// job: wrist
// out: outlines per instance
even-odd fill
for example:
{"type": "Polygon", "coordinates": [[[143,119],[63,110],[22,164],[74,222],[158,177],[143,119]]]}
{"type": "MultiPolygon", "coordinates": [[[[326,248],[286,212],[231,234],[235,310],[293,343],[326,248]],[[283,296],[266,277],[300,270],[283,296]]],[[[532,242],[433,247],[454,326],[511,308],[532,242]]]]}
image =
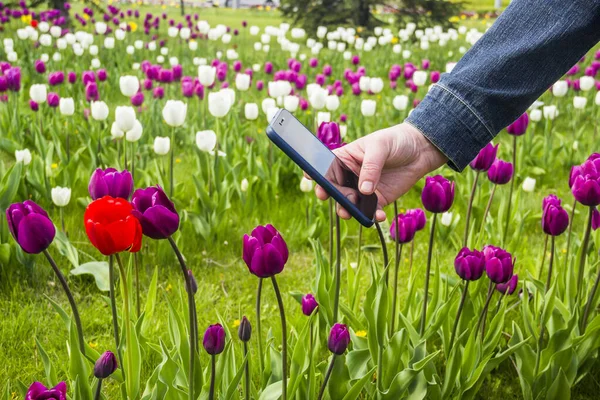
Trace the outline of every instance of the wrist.
{"type": "Polygon", "coordinates": [[[423,176],[424,175],[431,172],[446,164],[449,160],[447,156],[437,147],[417,128],[409,123],[405,122],[402,123],[403,127],[413,138],[419,152],[418,157],[418,163],[422,169],[423,176]]]}

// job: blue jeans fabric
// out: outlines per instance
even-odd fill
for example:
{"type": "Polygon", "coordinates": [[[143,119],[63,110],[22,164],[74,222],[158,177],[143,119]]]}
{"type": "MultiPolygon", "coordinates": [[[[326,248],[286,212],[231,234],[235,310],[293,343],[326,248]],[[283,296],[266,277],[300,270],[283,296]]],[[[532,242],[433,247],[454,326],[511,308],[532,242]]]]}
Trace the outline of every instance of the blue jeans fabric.
{"type": "Polygon", "coordinates": [[[531,104],[585,55],[600,39],[600,0],[514,0],[493,25],[471,49],[467,52],[450,73],[443,74],[439,82],[434,85],[419,105],[405,121],[418,129],[439,149],[448,157],[450,168],[462,171],[485,145],[491,141],[501,130],[519,117],[531,104]]]}

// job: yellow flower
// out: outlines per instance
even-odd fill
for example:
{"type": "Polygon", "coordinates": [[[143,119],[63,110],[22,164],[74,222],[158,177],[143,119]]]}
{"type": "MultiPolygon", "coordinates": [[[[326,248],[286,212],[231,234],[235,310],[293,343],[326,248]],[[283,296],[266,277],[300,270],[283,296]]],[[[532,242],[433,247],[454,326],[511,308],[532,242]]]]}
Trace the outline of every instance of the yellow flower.
{"type": "Polygon", "coordinates": [[[235,319],[237,320],[234,320],[233,325],[234,328],[236,328],[240,326],[241,321],[239,319],[235,319]]]}
{"type": "Polygon", "coordinates": [[[360,331],[356,331],[355,334],[358,337],[363,337],[363,338],[367,336],[367,331],[365,330],[358,330],[360,331]]]}
{"type": "MultiPolygon", "coordinates": [[[[83,14],[83,17],[86,21],[90,19],[88,18],[90,18],[88,14],[83,14]]],[[[110,2],[109,3],[110,5],[110,2]]]]}
{"type": "Polygon", "coordinates": [[[170,283],[166,286],[165,291],[170,292],[172,290],[172,286],[170,283]]]}
{"type": "Polygon", "coordinates": [[[271,10],[271,6],[266,6],[265,10],[266,8],[266,11],[270,11],[271,10]]]}
{"type": "Polygon", "coordinates": [[[108,0],[108,4],[111,5],[113,2],[113,0],[108,0]]]}
{"type": "Polygon", "coordinates": [[[164,11],[166,9],[166,5],[163,4],[161,7],[164,11]]]}
{"type": "Polygon", "coordinates": [[[174,161],[177,163],[181,163],[181,159],[179,158],[178,158],[174,161]]]}
{"type": "Polygon", "coordinates": [[[52,169],[56,169],[58,166],[58,164],[56,163],[52,163],[51,166],[52,169]]]}
{"type": "Polygon", "coordinates": [[[566,249],[562,249],[562,253],[565,254],[566,254],[567,250],[566,249]]]}
{"type": "Polygon", "coordinates": [[[357,26],[357,32],[360,33],[363,31],[363,27],[359,26],[358,28],[357,26]]]}
{"type": "Polygon", "coordinates": [[[132,21],[130,21],[129,24],[130,27],[132,32],[136,32],[138,28],[138,26],[136,22],[132,21]]]}
{"type": "Polygon", "coordinates": [[[392,44],[397,44],[399,40],[398,38],[394,36],[391,41],[392,44]]]}
{"type": "Polygon", "coordinates": [[[460,19],[465,20],[467,18],[466,15],[464,15],[464,14],[460,16],[460,19]]]}
{"type": "Polygon", "coordinates": [[[449,22],[454,23],[458,23],[460,20],[458,16],[454,16],[449,19],[449,22]]]}
{"type": "Polygon", "coordinates": [[[309,116],[311,114],[311,110],[307,110],[306,112],[309,116]]]}
{"type": "Polygon", "coordinates": [[[93,342],[90,342],[88,343],[89,345],[92,349],[96,349],[98,346],[98,344],[93,342]]]}

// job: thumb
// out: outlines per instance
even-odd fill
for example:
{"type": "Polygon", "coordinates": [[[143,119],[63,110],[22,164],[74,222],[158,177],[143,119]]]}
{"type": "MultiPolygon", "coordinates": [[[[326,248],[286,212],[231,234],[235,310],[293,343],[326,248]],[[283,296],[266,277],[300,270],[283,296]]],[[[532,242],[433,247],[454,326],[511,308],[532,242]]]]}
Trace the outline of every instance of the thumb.
{"type": "Polygon", "coordinates": [[[379,181],[387,156],[388,152],[382,145],[380,141],[374,141],[365,147],[365,153],[359,176],[359,188],[361,192],[366,195],[372,194],[375,190],[379,181]]]}

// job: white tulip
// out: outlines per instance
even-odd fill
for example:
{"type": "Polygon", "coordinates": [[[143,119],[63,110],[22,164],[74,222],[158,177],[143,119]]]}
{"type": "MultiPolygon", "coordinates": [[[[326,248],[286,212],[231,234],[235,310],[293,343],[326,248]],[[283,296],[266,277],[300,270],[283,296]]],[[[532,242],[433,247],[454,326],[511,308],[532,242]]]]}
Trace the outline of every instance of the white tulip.
{"type": "Polygon", "coordinates": [[[449,227],[452,223],[453,217],[453,213],[451,212],[444,212],[441,217],[441,221],[440,221],[443,226],[449,227]]]}
{"type": "Polygon", "coordinates": [[[279,108],[275,107],[274,107],[267,110],[267,120],[268,122],[272,121],[275,116],[279,110],[279,108]]]}
{"type": "Polygon", "coordinates": [[[268,82],[268,90],[269,96],[276,98],[286,96],[291,93],[292,89],[290,82],[281,80],[283,81],[274,81],[268,82]]]}
{"type": "Polygon", "coordinates": [[[187,112],[187,104],[181,101],[177,100],[168,100],[165,105],[162,111],[162,115],[165,121],[169,126],[176,127],[182,126],[184,124],[187,112]]]}
{"type": "Polygon", "coordinates": [[[118,106],[115,110],[115,121],[120,130],[124,132],[130,131],[133,127],[136,120],[136,113],[133,107],[129,106],[118,106]]]}
{"type": "Polygon", "coordinates": [[[231,35],[226,33],[221,38],[222,42],[225,44],[229,44],[231,41],[232,36],[231,35]]]}
{"type": "Polygon", "coordinates": [[[45,63],[47,63],[49,60],[49,55],[45,53],[43,53],[40,57],[41,60],[45,63]]]}
{"type": "Polygon", "coordinates": [[[143,127],[139,120],[135,120],[133,128],[125,133],[125,139],[130,142],[134,142],[138,141],[141,137],[143,132],[143,127]]]}
{"type": "Polygon", "coordinates": [[[160,55],[158,55],[156,59],[158,64],[162,64],[166,61],[165,60],[164,56],[160,55]]]}
{"type": "Polygon", "coordinates": [[[201,84],[206,87],[210,86],[214,83],[216,75],[216,68],[212,66],[204,65],[200,65],[198,68],[198,77],[201,84]]]}
{"type": "Polygon", "coordinates": [[[29,92],[31,100],[32,100],[39,104],[46,102],[47,96],[47,89],[45,84],[33,84],[30,88],[29,92]]]}
{"type": "Polygon", "coordinates": [[[543,109],[543,115],[545,119],[554,120],[558,113],[557,107],[554,105],[550,105],[548,106],[544,106],[543,109]]]}
{"type": "Polygon", "coordinates": [[[139,90],[139,79],[134,76],[129,75],[125,76],[121,76],[119,82],[121,92],[124,96],[131,97],[136,94],[139,90]]]}
{"type": "Polygon", "coordinates": [[[427,72],[425,71],[414,71],[412,79],[413,79],[413,83],[418,87],[420,87],[425,85],[427,80],[427,72]]]}
{"type": "Polygon", "coordinates": [[[579,96],[575,96],[573,99],[573,105],[575,109],[584,109],[587,103],[587,98],[585,97],[579,96]]]}
{"type": "Polygon", "coordinates": [[[134,54],[135,50],[134,46],[130,45],[129,44],[126,48],[126,50],[127,54],[132,55],[134,54]]]}
{"type": "Polygon", "coordinates": [[[238,73],[235,80],[236,88],[241,91],[246,91],[249,89],[250,85],[251,79],[250,75],[243,73],[238,73]]]}
{"type": "Polygon", "coordinates": [[[267,113],[270,108],[274,108],[276,107],[276,103],[274,99],[269,97],[266,98],[262,100],[261,106],[263,113],[267,114],[267,113]]]}
{"type": "Polygon", "coordinates": [[[369,86],[368,88],[372,93],[376,94],[380,93],[383,89],[384,87],[384,83],[382,79],[380,78],[371,78],[369,82],[369,86]]]}
{"type": "Polygon", "coordinates": [[[191,31],[190,28],[186,27],[182,27],[182,28],[179,33],[181,39],[185,40],[189,39],[191,35],[191,31]]]}
{"type": "Polygon", "coordinates": [[[124,40],[126,35],[126,31],[123,29],[120,28],[115,31],[115,38],[120,41],[122,41],[124,40]]]}
{"type": "Polygon", "coordinates": [[[408,96],[404,95],[398,95],[394,97],[393,102],[393,106],[396,110],[401,111],[403,111],[407,109],[409,100],[408,96]]]}
{"type": "Polygon", "coordinates": [[[360,90],[366,92],[370,90],[370,78],[366,76],[361,76],[359,80],[359,86],[360,90]]]}
{"type": "Polygon", "coordinates": [[[299,97],[295,96],[286,96],[284,97],[283,98],[283,107],[288,111],[293,113],[297,110],[299,103],[299,97]]]}
{"type": "Polygon", "coordinates": [[[595,100],[595,104],[599,106],[600,106],[600,91],[596,93],[595,100]]]}
{"type": "Polygon", "coordinates": [[[134,47],[139,50],[143,49],[144,45],[144,42],[141,40],[136,40],[134,43],[134,47]]]}
{"type": "Polygon", "coordinates": [[[56,41],[57,48],[60,50],[63,50],[67,48],[68,44],[66,40],[61,38],[56,41]]]}
{"type": "Polygon", "coordinates": [[[345,138],[345,137],[347,133],[347,125],[343,124],[341,125],[339,125],[340,131],[340,135],[342,139],[345,138]]]}
{"type": "Polygon", "coordinates": [[[179,61],[177,57],[170,57],[169,59],[169,63],[171,67],[178,65],[179,65],[179,61]]]}
{"type": "Polygon", "coordinates": [[[542,118],[542,110],[538,109],[533,109],[535,110],[531,110],[529,117],[531,121],[536,122],[540,121],[542,118]]]}
{"type": "Polygon", "coordinates": [[[116,121],[112,123],[111,130],[111,137],[114,139],[119,139],[123,138],[125,134],[118,126],[117,122],[116,121]]]}
{"type": "Polygon", "coordinates": [[[246,192],[248,190],[249,184],[248,180],[245,178],[241,180],[240,187],[240,188],[242,192],[246,192]]]}
{"type": "Polygon", "coordinates": [[[59,52],[55,52],[52,57],[53,61],[58,62],[60,62],[62,58],[62,56],[59,52]]]}
{"type": "Polygon", "coordinates": [[[203,21],[198,21],[197,26],[197,27],[200,32],[200,33],[205,34],[210,30],[210,26],[207,21],[201,20],[203,21]]]}
{"type": "Polygon", "coordinates": [[[260,28],[257,26],[251,26],[249,30],[250,34],[250,35],[255,36],[260,32],[260,28]]]}
{"type": "Polygon", "coordinates": [[[577,151],[579,147],[578,148],[579,144],[578,141],[574,141],[572,147],[573,150],[576,151],[577,151]]]}
{"type": "Polygon", "coordinates": [[[172,38],[176,37],[178,35],[179,31],[177,27],[173,26],[172,26],[168,28],[168,36],[172,38]]]}
{"type": "Polygon", "coordinates": [[[6,51],[8,51],[8,49],[13,49],[14,47],[14,40],[11,38],[4,38],[3,41],[4,46],[6,51]]]}
{"type": "Polygon", "coordinates": [[[526,177],[524,181],[523,180],[522,189],[526,192],[533,192],[535,188],[536,183],[536,179],[530,177],[526,177]]]}
{"type": "Polygon", "coordinates": [[[311,192],[313,189],[313,181],[304,177],[301,178],[300,186],[300,190],[305,193],[311,192]]]}
{"type": "Polygon", "coordinates": [[[233,89],[229,88],[223,88],[225,89],[221,89],[220,92],[229,96],[230,98],[230,102],[232,106],[235,104],[236,97],[236,93],[233,89]]]}
{"type": "Polygon", "coordinates": [[[331,111],[335,111],[339,108],[340,104],[339,97],[336,95],[328,95],[326,98],[326,103],[325,105],[327,110],[331,111]]]}
{"type": "Polygon", "coordinates": [[[59,99],[59,110],[62,115],[67,116],[72,116],[74,113],[74,102],[73,98],[63,98],[65,97],[59,99]]]}
{"type": "Polygon", "coordinates": [[[327,90],[320,87],[314,89],[312,93],[309,97],[309,102],[311,106],[312,107],[317,110],[320,110],[324,108],[326,104],[326,98],[328,94],[327,90]]]}
{"type": "Polygon", "coordinates": [[[589,76],[582,76],[580,79],[580,89],[585,92],[586,92],[592,89],[595,85],[595,80],[593,77],[589,76]]]}
{"type": "Polygon", "coordinates": [[[107,49],[114,49],[115,45],[115,38],[113,37],[106,37],[104,40],[104,47],[107,49]]]}
{"type": "Polygon", "coordinates": [[[556,97],[563,97],[567,94],[568,88],[568,83],[565,81],[560,80],[556,82],[555,82],[553,86],[552,87],[552,94],[556,97]]]}
{"type": "Polygon", "coordinates": [[[26,165],[30,164],[32,157],[31,153],[29,149],[24,149],[22,150],[16,150],[15,153],[15,158],[17,163],[22,163],[26,165]]]}
{"type": "Polygon", "coordinates": [[[255,103],[246,103],[244,108],[245,114],[245,118],[249,120],[256,120],[258,117],[259,110],[258,109],[258,105],[255,103]]]}
{"type": "Polygon", "coordinates": [[[39,36],[39,41],[42,46],[49,47],[52,45],[52,37],[48,34],[43,34],[39,36]]]}
{"type": "Polygon", "coordinates": [[[51,193],[51,197],[54,204],[59,207],[64,207],[68,205],[70,201],[71,197],[71,188],[57,186],[57,187],[52,188],[51,193]]]}
{"type": "Polygon", "coordinates": [[[25,29],[17,29],[17,37],[21,40],[26,40],[29,36],[29,32],[25,29]]]}
{"type": "Polygon", "coordinates": [[[231,97],[229,93],[222,90],[223,91],[209,93],[208,98],[208,107],[210,114],[214,117],[220,118],[225,116],[229,111],[232,105],[232,101],[231,97]]]}
{"type": "Polygon", "coordinates": [[[157,47],[157,45],[155,41],[152,41],[148,43],[148,50],[152,51],[156,51],[157,47]]]}
{"type": "Polygon", "coordinates": [[[196,51],[198,48],[198,42],[194,41],[190,41],[188,45],[189,49],[192,51],[196,51]]]}
{"type": "Polygon", "coordinates": [[[319,126],[324,122],[330,122],[331,120],[331,113],[327,112],[318,112],[317,115],[317,126],[319,126]]]}
{"type": "Polygon", "coordinates": [[[104,35],[106,32],[108,27],[106,23],[101,21],[97,21],[95,25],[96,32],[100,35],[104,35]]]}
{"type": "Polygon", "coordinates": [[[217,142],[217,138],[215,132],[211,130],[207,130],[203,131],[196,132],[196,144],[199,150],[206,152],[212,152],[215,147],[217,142]]]}
{"type": "Polygon", "coordinates": [[[91,110],[91,114],[93,119],[98,121],[102,121],[106,119],[107,118],[109,113],[109,109],[107,105],[104,101],[93,101],[90,106],[91,110]]]}
{"type": "Polygon", "coordinates": [[[154,152],[158,155],[167,155],[170,149],[170,138],[168,137],[163,137],[157,136],[154,141],[154,145],[153,146],[154,152]]]}
{"type": "Polygon", "coordinates": [[[17,61],[18,59],[18,54],[16,52],[12,51],[7,54],[7,59],[9,62],[13,62],[13,63],[17,61]]]}
{"type": "Polygon", "coordinates": [[[372,116],[375,114],[376,108],[376,102],[375,100],[363,99],[361,103],[361,111],[362,115],[367,117],[372,116]]]}

